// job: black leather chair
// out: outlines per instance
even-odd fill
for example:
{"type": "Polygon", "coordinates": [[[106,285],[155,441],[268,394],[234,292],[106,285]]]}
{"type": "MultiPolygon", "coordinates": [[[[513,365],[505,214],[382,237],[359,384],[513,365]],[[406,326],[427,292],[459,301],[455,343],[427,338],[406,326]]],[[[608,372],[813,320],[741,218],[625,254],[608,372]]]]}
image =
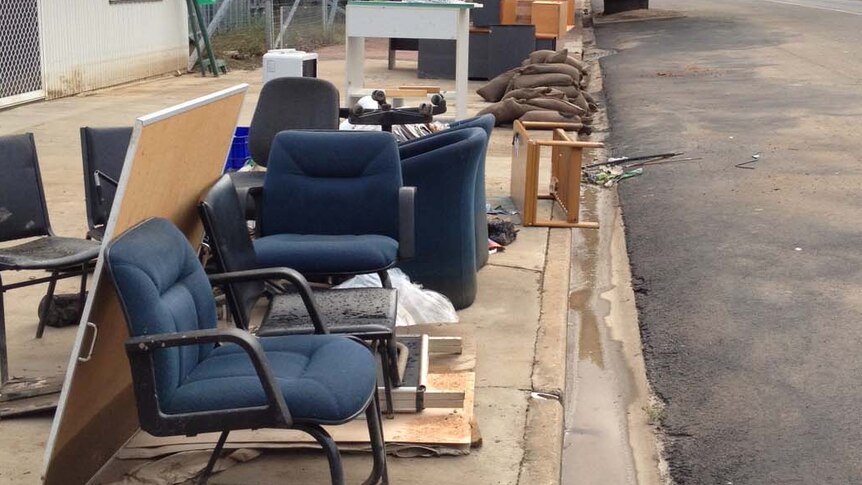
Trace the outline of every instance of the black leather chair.
{"type": "Polygon", "coordinates": [[[84,305],[88,264],[98,256],[99,244],[88,240],[55,236],[49,220],[34,138],[30,132],[26,134],[0,137],[0,221],[0,242],[32,239],[23,243],[0,249],[0,272],[11,270],[44,270],[50,272],[50,276],[4,285],[0,277],[0,382],[5,383],[8,377],[3,294],[12,289],[43,283],[49,283],[45,304],[41,310],[36,337],[41,338],[53,300],[53,294],[58,280],[81,275],[79,299],[80,310],[84,305]]]}
{"type": "Polygon", "coordinates": [[[87,238],[101,241],[107,224],[132,133],[132,127],[115,127],[103,128],[81,127],[80,133],[84,174],[85,197],[86,203],[88,227],[87,238]]]}

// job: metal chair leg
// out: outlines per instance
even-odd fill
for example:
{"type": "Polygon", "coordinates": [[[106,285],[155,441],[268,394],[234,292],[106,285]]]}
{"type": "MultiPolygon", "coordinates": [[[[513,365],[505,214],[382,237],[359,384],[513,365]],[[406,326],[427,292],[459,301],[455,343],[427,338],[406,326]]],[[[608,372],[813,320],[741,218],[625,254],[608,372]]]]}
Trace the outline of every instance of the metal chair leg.
{"type": "Polygon", "coordinates": [[[375,392],[374,396],[366,409],[366,417],[373,457],[373,466],[371,474],[362,484],[367,485],[388,484],[388,472],[386,460],[385,438],[383,432],[379,401],[375,392]]]}
{"type": "Polygon", "coordinates": [[[0,277],[0,386],[4,385],[8,380],[9,375],[8,368],[8,360],[6,338],[5,315],[4,299],[5,293],[5,287],[3,286],[2,277],[0,277]]]}
{"type": "Polygon", "coordinates": [[[79,319],[83,317],[84,308],[86,301],[87,290],[88,268],[88,263],[83,263],[81,268],[82,272],[81,279],[79,295],[79,319]]]}
{"type": "Polygon", "coordinates": [[[311,435],[322,447],[327,457],[330,468],[331,481],[332,485],[344,485],[344,477],[340,454],[335,442],[327,432],[321,426],[307,425],[299,425],[294,427],[311,435]]]}
{"type": "Polygon", "coordinates": [[[378,346],[378,352],[380,356],[381,362],[385,396],[386,402],[386,416],[390,419],[394,418],[394,402],[392,394],[393,381],[392,378],[392,371],[397,372],[397,368],[392,370],[392,362],[389,357],[388,353],[388,344],[378,346]]]}
{"type": "Polygon", "coordinates": [[[225,429],[221,434],[204,470],[198,481],[198,485],[206,485],[206,484],[219,457],[225,444],[227,438],[230,431],[225,429]]]}
{"type": "Polygon", "coordinates": [[[40,315],[39,321],[36,334],[36,339],[42,338],[50,310],[53,303],[53,297],[57,281],[58,271],[52,271],[51,278],[46,295],[46,303],[40,315]]]}
{"type": "Polygon", "coordinates": [[[384,270],[377,273],[381,280],[382,287],[385,288],[392,288],[391,281],[387,270],[384,270]]]}
{"type": "Polygon", "coordinates": [[[393,332],[392,337],[386,340],[387,351],[387,355],[390,360],[390,364],[392,372],[392,381],[394,387],[400,387],[402,384],[402,377],[399,372],[398,359],[398,351],[397,340],[393,332]]]}

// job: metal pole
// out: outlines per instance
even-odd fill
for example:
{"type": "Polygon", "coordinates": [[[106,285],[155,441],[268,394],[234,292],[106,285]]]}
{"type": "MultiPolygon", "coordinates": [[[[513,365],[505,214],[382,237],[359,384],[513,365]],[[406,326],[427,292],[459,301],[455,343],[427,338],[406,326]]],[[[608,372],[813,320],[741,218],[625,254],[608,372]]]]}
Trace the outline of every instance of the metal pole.
{"type": "Polygon", "coordinates": [[[327,17],[328,19],[327,10],[327,0],[321,0],[321,4],[322,24],[324,32],[328,32],[327,17]]]}
{"type": "Polygon", "coordinates": [[[273,7],[272,0],[265,0],[264,5],[266,27],[265,25],[266,41],[267,50],[273,49],[273,39],[274,41],[273,28],[274,19],[273,16],[273,7]]]}
{"type": "Polygon", "coordinates": [[[210,63],[211,71],[215,78],[219,76],[218,68],[215,57],[206,28],[200,7],[197,0],[191,0],[194,7],[195,15],[197,18],[198,25],[202,35],[210,63]]]}
{"type": "Polygon", "coordinates": [[[295,0],[294,3],[289,12],[286,20],[282,18],[279,33],[275,42],[279,47],[279,48],[283,47],[285,33],[289,26],[300,4],[300,0],[295,0]]]}

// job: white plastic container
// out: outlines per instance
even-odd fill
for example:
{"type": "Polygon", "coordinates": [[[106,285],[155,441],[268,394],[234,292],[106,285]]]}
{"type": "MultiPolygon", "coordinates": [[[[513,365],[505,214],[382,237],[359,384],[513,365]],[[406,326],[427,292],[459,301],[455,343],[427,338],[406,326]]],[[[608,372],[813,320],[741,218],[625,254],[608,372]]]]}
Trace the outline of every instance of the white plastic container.
{"type": "Polygon", "coordinates": [[[292,49],[269,50],[263,57],[263,82],[280,77],[317,77],[317,67],[318,55],[315,53],[309,53],[292,49]]]}

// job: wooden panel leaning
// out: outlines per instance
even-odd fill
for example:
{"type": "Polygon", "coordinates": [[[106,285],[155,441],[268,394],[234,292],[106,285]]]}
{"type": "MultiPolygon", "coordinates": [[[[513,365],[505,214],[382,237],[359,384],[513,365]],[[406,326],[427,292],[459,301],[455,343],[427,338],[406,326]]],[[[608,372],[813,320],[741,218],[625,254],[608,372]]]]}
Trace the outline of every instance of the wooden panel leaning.
{"type": "Polygon", "coordinates": [[[138,429],[138,419],[128,362],[124,348],[128,330],[118,298],[103,269],[102,255],[108,242],[127,229],[149,217],[166,217],[176,224],[195,248],[199,246],[203,236],[203,228],[197,213],[197,203],[222,172],[248,84],[243,84],[136,119],[134,128],[89,295],[71,356],[63,389],[47,445],[45,467],[42,474],[45,485],[86,484],[112,457],[138,429]]]}
{"type": "Polygon", "coordinates": [[[511,174],[510,194],[516,206],[521,212],[523,226],[532,226],[571,228],[598,228],[598,223],[580,221],[580,186],[583,148],[603,148],[602,143],[571,140],[565,130],[571,125],[564,123],[534,122],[521,122],[517,120],[514,123],[514,135],[511,174]],[[548,194],[539,194],[539,180],[541,147],[551,147],[551,180],[548,194]],[[537,219],[537,205],[539,199],[550,199],[560,206],[566,214],[566,220],[537,219]],[[531,138],[528,129],[553,130],[553,140],[539,140],[531,138]]]}

